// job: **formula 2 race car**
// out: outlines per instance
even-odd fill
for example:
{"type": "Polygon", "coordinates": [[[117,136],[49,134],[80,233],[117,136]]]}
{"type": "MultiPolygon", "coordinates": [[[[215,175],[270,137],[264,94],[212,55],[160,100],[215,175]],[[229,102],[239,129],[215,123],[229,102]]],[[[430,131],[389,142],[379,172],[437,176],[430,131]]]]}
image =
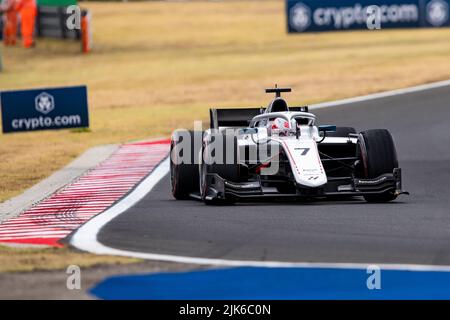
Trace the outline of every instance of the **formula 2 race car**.
{"type": "Polygon", "coordinates": [[[266,198],[313,198],[362,196],[367,202],[387,202],[396,199],[403,192],[401,186],[401,171],[399,167],[393,138],[387,129],[368,130],[357,133],[353,127],[337,127],[333,125],[315,126],[316,118],[314,114],[308,112],[308,107],[289,107],[287,103],[281,96],[281,92],[291,92],[290,88],[265,89],[267,93],[275,93],[275,99],[265,108],[231,109],[210,109],[210,129],[203,131],[178,130],[173,133],[171,141],[171,162],[170,169],[172,193],[176,199],[198,198],[209,204],[233,203],[240,200],[266,198]]]}

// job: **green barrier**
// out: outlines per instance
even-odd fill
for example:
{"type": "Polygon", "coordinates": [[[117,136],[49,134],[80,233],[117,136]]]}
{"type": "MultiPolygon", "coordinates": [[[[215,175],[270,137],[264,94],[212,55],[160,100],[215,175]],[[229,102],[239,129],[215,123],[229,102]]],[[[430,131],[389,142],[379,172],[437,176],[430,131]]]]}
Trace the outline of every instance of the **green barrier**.
{"type": "Polygon", "coordinates": [[[66,7],[71,5],[75,5],[77,4],[77,0],[38,0],[37,2],[39,6],[61,6],[66,7]]]}

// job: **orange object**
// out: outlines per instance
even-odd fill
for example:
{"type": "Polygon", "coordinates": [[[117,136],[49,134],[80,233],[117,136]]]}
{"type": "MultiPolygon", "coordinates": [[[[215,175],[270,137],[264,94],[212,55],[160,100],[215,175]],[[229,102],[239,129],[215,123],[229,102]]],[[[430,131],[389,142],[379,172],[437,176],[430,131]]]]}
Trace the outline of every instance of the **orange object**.
{"type": "Polygon", "coordinates": [[[92,41],[91,26],[90,28],[91,22],[91,15],[89,11],[83,15],[81,22],[81,34],[82,46],[82,50],[84,53],[88,53],[91,51],[92,47],[92,41]]]}
{"type": "Polygon", "coordinates": [[[1,9],[5,12],[4,16],[4,22],[3,37],[5,45],[16,45],[17,32],[18,16],[17,12],[15,8],[15,0],[7,0],[2,3],[1,9]]]}
{"type": "Polygon", "coordinates": [[[17,0],[15,9],[19,12],[21,19],[21,30],[23,43],[24,47],[29,48],[34,46],[34,34],[35,24],[37,12],[37,6],[35,0],[17,0]]]}

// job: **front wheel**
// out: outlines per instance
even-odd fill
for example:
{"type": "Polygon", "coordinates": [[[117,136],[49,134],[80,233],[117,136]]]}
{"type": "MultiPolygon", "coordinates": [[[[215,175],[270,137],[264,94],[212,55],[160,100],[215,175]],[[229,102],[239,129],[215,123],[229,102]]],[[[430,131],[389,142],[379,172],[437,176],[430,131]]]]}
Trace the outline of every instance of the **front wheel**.
{"type": "Polygon", "coordinates": [[[203,146],[201,163],[199,167],[200,192],[202,200],[207,204],[233,204],[235,200],[230,198],[224,199],[213,197],[213,199],[209,199],[208,194],[210,186],[207,177],[208,174],[216,174],[227,181],[238,182],[240,178],[239,154],[237,138],[236,136],[227,136],[220,133],[211,134],[210,140],[213,141],[217,138],[217,135],[221,135],[223,149],[221,151],[210,149],[208,144],[203,146]],[[214,160],[211,158],[214,153],[214,160]]]}
{"type": "Polygon", "coordinates": [[[186,131],[177,131],[173,133],[171,141],[170,160],[170,172],[172,192],[175,199],[179,200],[188,199],[190,194],[198,189],[198,153],[200,149],[197,145],[201,146],[202,132],[186,131]]]}
{"type": "MultiPolygon", "coordinates": [[[[383,174],[392,173],[395,168],[398,168],[398,162],[397,155],[393,139],[389,131],[385,129],[375,129],[361,132],[358,141],[358,157],[360,158],[361,166],[359,174],[362,178],[372,179],[378,177],[383,174]]],[[[377,194],[365,195],[364,197],[367,202],[388,202],[396,199],[397,195],[392,190],[381,194],[377,194]]]]}

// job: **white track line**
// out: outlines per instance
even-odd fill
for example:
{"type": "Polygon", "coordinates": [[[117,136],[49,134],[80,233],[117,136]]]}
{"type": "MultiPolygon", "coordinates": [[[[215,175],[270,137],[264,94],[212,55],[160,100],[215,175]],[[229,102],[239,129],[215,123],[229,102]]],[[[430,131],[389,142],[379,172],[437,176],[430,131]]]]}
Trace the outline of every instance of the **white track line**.
{"type": "MultiPolygon", "coordinates": [[[[70,242],[73,246],[81,250],[97,254],[123,256],[143,259],[192,264],[224,266],[244,266],[267,267],[293,267],[316,268],[339,268],[364,269],[375,263],[316,263],[300,262],[296,263],[273,261],[254,261],[215,259],[181,256],[149,253],[121,250],[106,246],[98,241],[98,234],[103,227],[115,218],[129,209],[145,197],[169,171],[169,159],[167,158],[127,196],[112,207],[90,220],[79,228],[73,235],[70,242]]],[[[325,108],[394,96],[404,94],[418,92],[441,87],[450,86],[450,80],[439,82],[364,96],[336,101],[312,105],[311,109],[325,108]]],[[[445,271],[450,272],[450,266],[421,265],[417,264],[377,264],[380,268],[390,270],[429,271],[445,271]]]]}

